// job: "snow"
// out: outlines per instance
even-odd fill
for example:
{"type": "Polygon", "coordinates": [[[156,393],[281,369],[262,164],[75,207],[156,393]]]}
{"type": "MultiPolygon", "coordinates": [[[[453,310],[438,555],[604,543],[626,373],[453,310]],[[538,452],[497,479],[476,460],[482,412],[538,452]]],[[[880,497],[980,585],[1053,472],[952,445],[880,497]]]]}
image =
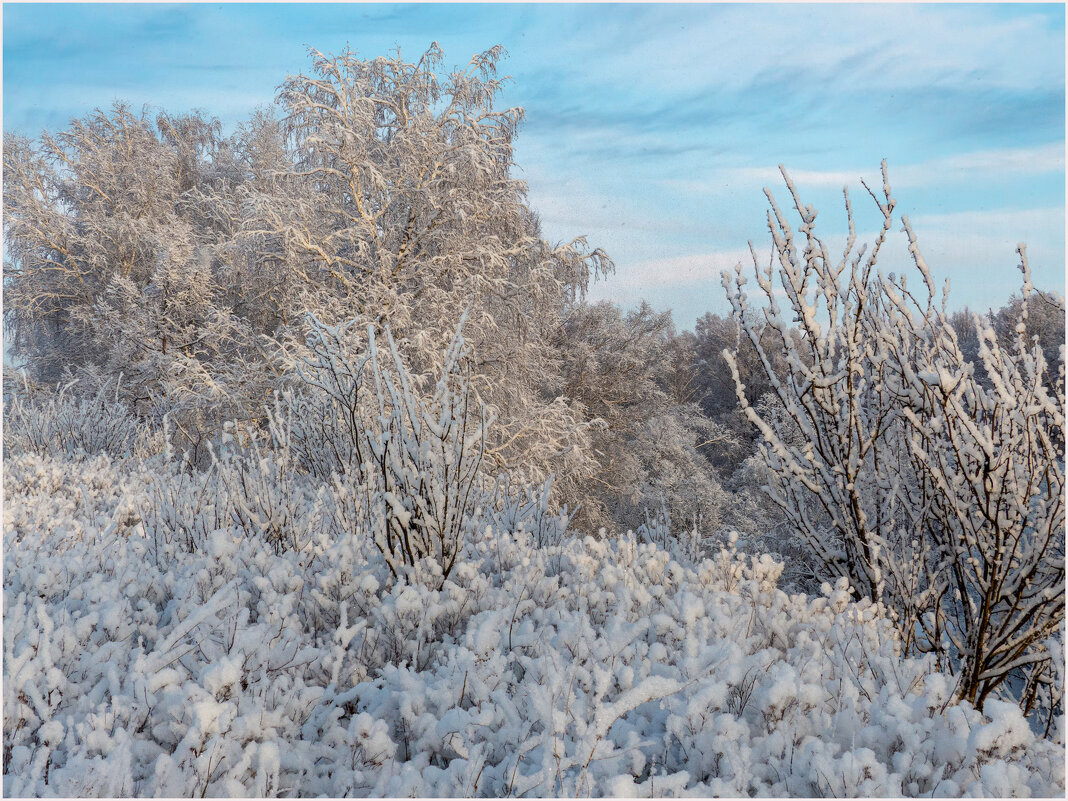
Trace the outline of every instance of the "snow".
{"type": "Polygon", "coordinates": [[[101,457],[61,461],[25,454],[7,456],[4,477],[5,610],[4,641],[5,794],[42,796],[191,795],[567,796],[1064,795],[1064,747],[1033,734],[1016,706],[991,700],[982,713],[965,703],[944,707],[955,685],[925,660],[900,659],[895,630],[878,605],[852,601],[843,581],[816,597],[786,594],[775,586],[782,566],[765,557],[750,560],[732,550],[696,564],[629,535],[613,540],[573,538],[536,548],[532,535],[478,524],[448,581],[429,560],[395,577],[367,537],[310,531],[303,549],[278,551],[266,538],[232,526],[207,530],[201,546],[190,551],[181,536],[167,536],[167,521],[146,513],[165,472],[101,457]],[[145,519],[126,524],[131,508],[145,519]]]}

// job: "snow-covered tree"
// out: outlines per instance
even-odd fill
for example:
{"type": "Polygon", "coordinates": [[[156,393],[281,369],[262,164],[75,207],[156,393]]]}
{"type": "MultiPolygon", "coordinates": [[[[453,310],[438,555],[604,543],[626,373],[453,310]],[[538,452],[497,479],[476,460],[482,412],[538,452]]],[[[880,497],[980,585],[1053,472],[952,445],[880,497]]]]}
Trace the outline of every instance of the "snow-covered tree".
{"type": "MultiPolygon", "coordinates": [[[[828,577],[845,577],[862,594],[894,610],[906,648],[935,653],[940,666],[957,674],[957,696],[980,703],[1015,679],[1051,683],[1029,675],[1050,668],[1048,641],[1064,620],[1064,368],[1051,378],[1041,346],[1025,337],[1026,322],[1018,322],[1012,346],[1003,348],[991,328],[975,317],[980,356],[991,385],[982,384],[961,352],[955,332],[906,218],[902,219],[925,291],[914,294],[905,277],[883,276],[875,270],[880,250],[893,224],[895,206],[883,166],[883,196],[873,194],[884,223],[872,247],[858,249],[848,195],[849,238],[842,258],[835,260],[814,229],[816,210],[802,202],[790,178],[783,173],[801,224],[797,235],[769,191],[769,226],[774,244],[772,262],[755,272],[764,303],[758,325],[740,264],[734,276],[724,273],[724,286],[746,337],[755,346],[785,417],[779,425],[749,404],[733,352],[725,354],[734,371],[740,405],[763,436],[772,497],[821,562],[828,577]],[[779,378],[761,336],[765,324],[774,331],[789,373],[779,378]],[[802,337],[791,336],[790,323],[797,323],[802,337]],[[802,434],[799,440],[786,438],[786,429],[802,434]]],[[[1024,249],[1020,248],[1025,301],[1032,289],[1024,249]]]]}
{"type": "MultiPolygon", "coordinates": [[[[50,381],[58,379],[69,365],[100,357],[99,344],[92,341],[90,325],[94,304],[115,277],[142,287],[150,282],[159,255],[167,251],[169,242],[186,240],[185,232],[175,232],[179,166],[175,155],[158,140],[146,115],[136,116],[126,107],[118,104],[109,112],[97,111],[55,136],[44,134],[38,143],[8,134],[4,146],[5,313],[16,355],[24,356],[35,375],[50,381]]],[[[137,344],[162,349],[161,341],[137,344]]]]}
{"type": "Polygon", "coordinates": [[[96,111],[56,136],[45,133],[37,144],[12,135],[5,139],[5,322],[13,337],[13,351],[36,378],[53,383],[67,374],[88,373],[98,381],[115,381],[127,401],[158,418],[167,412],[192,443],[201,437],[204,417],[242,416],[259,378],[246,362],[253,350],[253,333],[227,302],[224,279],[213,253],[219,235],[187,201],[199,185],[219,180],[221,138],[217,122],[195,115],[176,117],[160,114],[155,121],[120,104],[108,112],[96,111]]]}
{"type": "Polygon", "coordinates": [[[669,312],[656,313],[646,304],[625,314],[616,306],[605,302],[573,307],[562,330],[560,346],[566,375],[565,391],[597,425],[590,430],[591,448],[597,458],[597,472],[578,489],[585,491],[577,518],[579,525],[595,530],[599,525],[636,528],[645,520],[645,511],[665,509],[674,529],[710,533],[717,528],[726,499],[710,462],[703,456],[703,449],[731,438],[724,429],[703,415],[695,403],[682,401],[691,393],[682,362],[693,358],[679,353],[669,312]]]}
{"type": "Polygon", "coordinates": [[[125,373],[122,387],[142,412],[167,409],[193,445],[229,417],[263,426],[263,406],[305,351],[306,313],[329,323],[388,324],[417,384],[434,381],[461,311],[467,309],[473,388],[499,419],[485,454],[492,467],[543,483],[552,474],[590,475],[593,464],[581,411],[563,395],[560,358],[553,341],[568,305],[582,298],[591,279],[612,269],[608,258],[579,239],[556,246],[543,239],[523,183],[513,176],[513,143],[523,110],[497,108],[499,46],[477,56],[465,68],[443,73],[443,55],[436,43],[413,64],[397,55],[363,60],[350,51],[331,57],[312,50],[312,74],[287,77],[277,98],[280,112],[260,110],[231,137],[222,136],[218,122],[198,115],[148,117],[121,106],[74,121],[68,131],[33,142],[9,136],[5,149],[6,317],[16,348],[36,377],[55,382],[68,370],[88,369],[107,379],[125,373]]]}
{"type": "MultiPolygon", "coordinates": [[[[388,325],[418,384],[438,372],[461,311],[468,309],[465,337],[472,349],[471,385],[499,420],[485,451],[491,466],[540,481],[552,474],[589,471],[580,418],[560,392],[559,358],[549,337],[558,327],[566,305],[582,296],[591,279],[612,267],[602,252],[588,249],[582,239],[554,247],[540,237],[537,219],[526,204],[524,183],[513,177],[513,142],[523,111],[494,107],[503,80],[496,76],[500,47],[475,57],[466,68],[439,75],[443,54],[435,44],[413,64],[398,55],[364,60],[349,51],[329,57],[313,50],[314,73],[287,78],[279,96],[294,157],[293,180],[254,197],[244,236],[258,238],[265,259],[280,259],[303,283],[293,297],[296,311],[311,311],[326,323],[357,319],[361,325],[388,325]]],[[[299,352],[304,336],[295,327],[291,344],[299,352]]]]}

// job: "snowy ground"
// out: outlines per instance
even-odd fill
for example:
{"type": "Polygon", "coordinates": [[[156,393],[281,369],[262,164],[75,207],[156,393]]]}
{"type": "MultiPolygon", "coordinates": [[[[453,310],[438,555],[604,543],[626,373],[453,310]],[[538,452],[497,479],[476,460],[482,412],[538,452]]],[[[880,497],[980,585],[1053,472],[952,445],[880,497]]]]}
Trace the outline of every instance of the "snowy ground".
{"type": "Polygon", "coordinates": [[[428,565],[398,583],[365,538],[310,542],[303,552],[277,553],[262,540],[219,529],[193,554],[165,542],[141,518],[154,477],[99,457],[74,463],[27,455],[7,457],[4,467],[4,791],[6,795],[98,796],[155,795],[487,795],[1064,796],[1064,747],[1033,736],[1016,707],[991,701],[986,716],[965,705],[947,705],[953,683],[921,661],[896,658],[893,630],[869,603],[851,603],[844,589],[827,587],[823,597],[789,596],[775,588],[780,565],[727,553],[693,567],[631,537],[606,542],[583,538],[536,550],[523,533],[489,531],[472,543],[444,587],[428,565]]]}

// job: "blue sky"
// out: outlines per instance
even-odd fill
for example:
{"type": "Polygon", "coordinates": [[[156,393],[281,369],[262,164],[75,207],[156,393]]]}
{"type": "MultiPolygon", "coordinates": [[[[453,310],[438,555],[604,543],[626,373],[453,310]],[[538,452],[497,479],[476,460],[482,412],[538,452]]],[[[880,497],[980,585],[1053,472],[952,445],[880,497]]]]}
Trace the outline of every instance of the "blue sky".
{"type": "MultiPolygon", "coordinates": [[[[671,307],[681,328],[703,312],[727,310],[718,271],[737,262],[750,239],[759,247],[766,243],[764,185],[785,199],[775,165],[785,163],[834,243],[845,229],[840,187],[850,184],[861,232],[876,227],[858,178],[877,179],[879,161],[886,157],[899,208],[909,214],[937,278],[950,277],[952,306],[997,307],[1019,286],[1014,247],[1027,241],[1036,285],[1064,293],[1065,235],[1065,26],[1063,5],[505,5],[225,4],[67,5],[4,4],[3,10],[3,129],[30,135],[63,128],[71,118],[118,99],[180,111],[200,107],[232,126],[272,98],[284,75],[308,69],[306,46],[337,52],[347,44],[368,57],[399,47],[413,59],[437,39],[452,66],[499,42],[510,52],[502,68],[513,77],[502,102],[527,109],[515,156],[549,238],[562,240],[583,233],[615,259],[618,271],[592,293],[630,305],[645,297],[659,308],[671,307]]],[[[905,255],[903,235],[896,235],[885,269],[901,269],[905,255]]]]}

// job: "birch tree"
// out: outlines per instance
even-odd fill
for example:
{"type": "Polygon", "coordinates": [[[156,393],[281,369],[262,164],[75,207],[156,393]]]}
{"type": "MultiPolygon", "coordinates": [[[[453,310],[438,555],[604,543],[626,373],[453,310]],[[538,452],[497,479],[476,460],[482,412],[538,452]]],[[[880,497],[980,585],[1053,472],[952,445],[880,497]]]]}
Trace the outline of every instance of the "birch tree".
{"type": "MultiPolygon", "coordinates": [[[[39,378],[56,381],[68,365],[99,355],[87,327],[91,309],[109,281],[116,276],[142,287],[149,282],[158,255],[166,246],[176,219],[174,204],[178,193],[178,165],[173,153],[159,143],[145,115],[135,116],[127,106],[117,105],[109,112],[99,111],[71,123],[70,129],[54,136],[45,132],[38,143],[13,135],[5,135],[4,164],[5,245],[5,319],[12,333],[15,354],[30,357],[30,365],[39,378]]],[[[162,348],[161,341],[144,346],[162,348]]]]}
{"type": "MultiPolygon", "coordinates": [[[[476,55],[466,67],[442,74],[443,54],[436,44],[413,63],[397,55],[363,60],[349,50],[331,57],[312,50],[313,72],[288,78],[278,94],[293,165],[287,178],[250,195],[241,236],[254,245],[255,263],[282,263],[294,281],[285,315],[292,323],[308,311],[330,324],[353,319],[380,329],[388,325],[418,384],[437,374],[459,316],[467,308],[465,336],[472,350],[471,386],[498,419],[485,447],[488,465],[540,483],[551,474],[583,476],[593,471],[581,412],[562,392],[559,357],[551,342],[568,304],[582,298],[591,280],[612,270],[607,256],[579,239],[555,246],[542,238],[537,218],[526,203],[526,185],[513,176],[513,142],[524,113],[518,108],[497,109],[496,101],[504,79],[497,76],[501,47],[476,55]]],[[[304,341],[299,325],[290,326],[285,363],[302,357],[304,341]]]]}
{"type": "Polygon", "coordinates": [[[215,254],[221,233],[190,199],[200,187],[223,181],[219,123],[198,114],[180,116],[137,114],[121,103],[107,111],[95,111],[54,136],[45,132],[37,143],[15,136],[5,137],[5,323],[12,336],[13,350],[36,378],[51,384],[70,372],[118,382],[123,399],[156,418],[166,413],[194,440],[205,418],[243,414],[258,377],[247,365],[253,331],[235,315],[225,293],[225,279],[215,254]]]}

